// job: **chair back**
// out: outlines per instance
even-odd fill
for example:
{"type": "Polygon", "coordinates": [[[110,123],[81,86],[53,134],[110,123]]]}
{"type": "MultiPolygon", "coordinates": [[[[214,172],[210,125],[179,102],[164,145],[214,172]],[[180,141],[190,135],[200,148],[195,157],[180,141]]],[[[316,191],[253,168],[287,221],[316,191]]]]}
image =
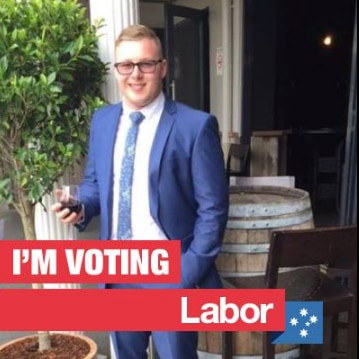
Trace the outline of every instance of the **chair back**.
{"type": "MultiPolygon", "coordinates": [[[[291,230],[280,230],[272,232],[265,278],[265,288],[274,288],[282,286],[279,268],[298,267],[304,274],[285,282],[286,300],[311,300],[323,302],[323,315],[328,318],[324,323],[324,340],[321,349],[321,359],[337,357],[338,351],[336,347],[339,338],[338,323],[339,314],[348,312],[346,325],[347,330],[346,341],[346,359],[356,358],[356,293],[357,261],[357,225],[347,226],[291,230]],[[340,275],[339,279],[343,279],[343,273],[348,285],[338,282],[338,278],[331,275],[331,269],[343,267],[347,268],[343,272],[339,269],[336,273],[340,275]]],[[[270,332],[263,332],[263,359],[275,359],[275,345],[271,344],[270,332]]],[[[309,346],[300,345],[300,357],[306,358],[311,351],[309,346]]]]}
{"type": "Polygon", "coordinates": [[[229,177],[247,176],[249,167],[248,165],[250,146],[249,144],[243,144],[231,143],[229,149],[226,162],[226,171],[229,182],[229,177]],[[235,169],[233,159],[237,160],[237,166],[235,169]]]}
{"type": "Polygon", "coordinates": [[[325,265],[329,268],[345,265],[346,267],[356,269],[357,257],[357,226],[345,226],[296,230],[278,231],[272,232],[265,279],[265,284],[267,288],[275,288],[277,284],[278,272],[280,268],[319,265],[325,265]]]}

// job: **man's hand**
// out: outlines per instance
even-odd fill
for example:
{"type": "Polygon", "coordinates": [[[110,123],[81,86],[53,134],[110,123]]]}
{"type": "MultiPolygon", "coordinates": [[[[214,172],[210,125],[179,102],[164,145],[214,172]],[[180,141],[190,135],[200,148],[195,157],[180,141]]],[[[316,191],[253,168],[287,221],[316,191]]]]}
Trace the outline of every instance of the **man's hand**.
{"type": "MultiPolygon", "coordinates": [[[[67,208],[63,208],[63,206],[59,201],[51,206],[51,210],[55,213],[57,217],[62,223],[67,224],[73,224],[73,225],[77,223],[82,219],[84,215],[84,212],[83,207],[79,213],[74,212],[70,211],[71,210],[67,208]]],[[[62,196],[62,190],[58,189],[59,190],[55,190],[55,194],[56,198],[61,198],[62,196]]]]}

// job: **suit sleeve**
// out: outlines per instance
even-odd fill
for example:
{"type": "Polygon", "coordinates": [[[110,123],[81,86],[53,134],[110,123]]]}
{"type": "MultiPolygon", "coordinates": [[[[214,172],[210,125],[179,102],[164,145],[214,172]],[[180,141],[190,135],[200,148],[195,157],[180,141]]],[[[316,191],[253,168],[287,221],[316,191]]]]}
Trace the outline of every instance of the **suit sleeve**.
{"type": "Polygon", "coordinates": [[[215,260],[220,251],[228,216],[229,198],[227,179],[225,173],[224,159],[220,141],[217,121],[213,116],[209,116],[201,128],[195,141],[193,149],[191,165],[192,173],[192,178],[195,200],[197,204],[197,215],[194,228],[193,239],[187,251],[183,254],[181,266],[182,274],[182,279],[190,285],[200,283],[210,269],[213,268],[215,260]]]}
{"type": "Polygon", "coordinates": [[[99,120],[96,112],[92,121],[90,131],[89,148],[87,158],[87,162],[84,177],[80,185],[81,202],[83,203],[84,207],[85,216],[82,222],[75,226],[81,231],[84,231],[92,218],[100,213],[100,207],[99,194],[96,171],[96,143],[95,139],[96,133],[96,124],[99,120]]]}

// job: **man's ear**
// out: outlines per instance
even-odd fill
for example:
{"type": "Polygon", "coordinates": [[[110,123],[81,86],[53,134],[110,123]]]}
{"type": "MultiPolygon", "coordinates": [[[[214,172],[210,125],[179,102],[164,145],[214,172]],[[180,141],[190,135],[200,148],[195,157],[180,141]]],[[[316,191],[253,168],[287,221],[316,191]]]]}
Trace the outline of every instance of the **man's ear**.
{"type": "Polygon", "coordinates": [[[167,76],[168,66],[168,61],[165,59],[163,59],[161,63],[161,68],[162,74],[161,72],[162,78],[163,79],[167,76]]]}

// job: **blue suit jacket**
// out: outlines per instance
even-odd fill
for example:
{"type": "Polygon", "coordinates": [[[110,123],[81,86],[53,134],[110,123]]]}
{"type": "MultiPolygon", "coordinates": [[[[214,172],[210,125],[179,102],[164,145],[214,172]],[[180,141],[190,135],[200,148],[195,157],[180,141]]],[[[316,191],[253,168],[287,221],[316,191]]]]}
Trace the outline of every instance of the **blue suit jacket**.
{"type": "MultiPolygon", "coordinates": [[[[149,180],[150,210],[152,217],[168,238],[181,240],[182,255],[181,260],[182,288],[197,286],[207,288],[221,288],[221,282],[214,264],[215,259],[220,250],[228,213],[228,188],[225,173],[223,155],[220,143],[217,120],[211,115],[167,99],[163,113],[160,120],[151,151],[149,167],[149,180]]],[[[102,108],[95,112],[91,126],[87,169],[81,187],[81,199],[85,207],[86,218],[78,228],[83,231],[93,216],[100,215],[100,239],[109,239],[111,234],[113,198],[113,154],[117,130],[122,112],[122,103],[102,108]]]]}

